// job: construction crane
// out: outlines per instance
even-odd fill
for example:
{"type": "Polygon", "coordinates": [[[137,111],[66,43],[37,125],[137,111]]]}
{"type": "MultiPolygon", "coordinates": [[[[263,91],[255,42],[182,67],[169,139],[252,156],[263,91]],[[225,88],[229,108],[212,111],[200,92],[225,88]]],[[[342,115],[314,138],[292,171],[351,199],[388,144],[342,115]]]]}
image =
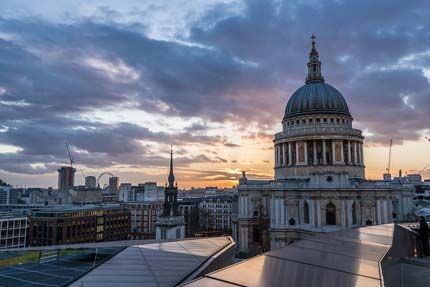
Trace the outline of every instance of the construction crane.
{"type": "MultiPolygon", "coordinates": [[[[427,165],[419,171],[418,170],[418,174],[420,174],[426,170],[426,169],[430,167],[430,164],[427,165]]],[[[425,139],[429,141],[430,143],[430,136],[425,136],[425,139]]]]}
{"type": "Polygon", "coordinates": [[[83,177],[83,178],[85,182],[85,175],[81,167],[79,167],[79,169],[83,177]]]}
{"type": "Polygon", "coordinates": [[[392,146],[392,139],[390,139],[389,149],[389,153],[388,164],[387,169],[386,167],[387,174],[390,174],[391,162],[392,146]]]}
{"type": "Polygon", "coordinates": [[[65,142],[66,147],[70,161],[70,167],[73,167],[74,159],[73,159],[69,149],[69,147],[67,142],[65,142]]]}
{"type": "Polygon", "coordinates": [[[427,165],[416,173],[420,174],[426,170],[426,169],[430,167],[430,164],[427,165]]]}

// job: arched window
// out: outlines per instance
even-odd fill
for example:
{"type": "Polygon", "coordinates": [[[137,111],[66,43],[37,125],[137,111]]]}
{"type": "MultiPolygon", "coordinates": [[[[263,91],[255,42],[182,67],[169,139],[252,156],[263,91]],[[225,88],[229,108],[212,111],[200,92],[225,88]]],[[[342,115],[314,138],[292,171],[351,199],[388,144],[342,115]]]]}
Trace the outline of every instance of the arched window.
{"type": "Polygon", "coordinates": [[[305,224],[309,224],[310,223],[310,219],[308,218],[310,218],[309,211],[309,206],[306,200],[304,203],[304,222],[305,224]]]}
{"type": "Polygon", "coordinates": [[[352,205],[352,224],[355,225],[357,224],[357,210],[355,200],[352,205]]]}
{"type": "Polygon", "coordinates": [[[326,225],[336,225],[336,208],[334,204],[330,202],[326,206],[326,225]]]}

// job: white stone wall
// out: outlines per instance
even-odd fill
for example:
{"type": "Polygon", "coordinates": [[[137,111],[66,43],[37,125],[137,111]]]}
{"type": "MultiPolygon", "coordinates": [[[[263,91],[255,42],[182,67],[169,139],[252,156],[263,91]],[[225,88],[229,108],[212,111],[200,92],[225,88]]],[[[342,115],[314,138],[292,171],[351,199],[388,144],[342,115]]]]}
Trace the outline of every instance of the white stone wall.
{"type": "Polygon", "coordinates": [[[167,227],[163,227],[157,226],[156,231],[156,240],[169,239],[181,239],[185,238],[185,227],[186,226],[182,225],[181,226],[167,227]],[[162,234],[165,233],[165,235],[162,234]]]}

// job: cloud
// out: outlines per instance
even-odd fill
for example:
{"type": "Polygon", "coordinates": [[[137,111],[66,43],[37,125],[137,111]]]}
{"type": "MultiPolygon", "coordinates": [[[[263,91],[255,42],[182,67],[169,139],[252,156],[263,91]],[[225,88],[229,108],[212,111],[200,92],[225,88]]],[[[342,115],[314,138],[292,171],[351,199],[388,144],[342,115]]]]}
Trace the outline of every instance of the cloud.
{"type": "Polygon", "coordinates": [[[285,105],[290,95],[304,83],[309,46],[309,35],[315,31],[325,80],[340,90],[347,100],[357,126],[373,135],[366,138],[367,143],[381,144],[392,138],[398,143],[407,140],[416,140],[429,125],[430,95],[429,83],[430,45],[428,14],[430,3],[423,1],[366,1],[356,2],[328,1],[322,3],[311,1],[230,1],[223,3],[200,1],[196,4],[184,4],[157,2],[102,5],[79,3],[80,9],[70,10],[68,5],[55,4],[45,12],[29,2],[24,14],[20,4],[8,1],[0,23],[0,144],[16,147],[16,153],[0,153],[1,169],[17,173],[39,174],[55,171],[58,165],[67,162],[64,141],[70,142],[78,162],[86,166],[102,169],[120,165],[138,167],[146,166],[157,167],[165,166],[166,156],[160,156],[171,143],[180,150],[178,165],[191,165],[193,161],[200,163],[234,163],[229,156],[213,151],[219,148],[234,148],[235,153],[245,146],[239,140],[271,143],[273,130],[279,130],[285,105]],[[95,111],[116,111],[125,118],[114,121],[90,119],[95,111]],[[127,118],[126,109],[142,111],[147,115],[155,115],[153,121],[127,118]],[[226,127],[233,122],[235,131],[225,132],[226,127]]]}

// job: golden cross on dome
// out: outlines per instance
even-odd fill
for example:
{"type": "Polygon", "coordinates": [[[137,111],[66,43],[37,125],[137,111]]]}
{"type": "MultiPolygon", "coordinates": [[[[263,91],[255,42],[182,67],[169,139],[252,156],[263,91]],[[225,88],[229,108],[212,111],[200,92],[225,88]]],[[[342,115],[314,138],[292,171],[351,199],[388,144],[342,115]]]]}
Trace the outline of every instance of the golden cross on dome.
{"type": "Polygon", "coordinates": [[[314,43],[316,38],[317,38],[314,34],[314,32],[310,38],[310,40],[311,38],[314,43]]]}

